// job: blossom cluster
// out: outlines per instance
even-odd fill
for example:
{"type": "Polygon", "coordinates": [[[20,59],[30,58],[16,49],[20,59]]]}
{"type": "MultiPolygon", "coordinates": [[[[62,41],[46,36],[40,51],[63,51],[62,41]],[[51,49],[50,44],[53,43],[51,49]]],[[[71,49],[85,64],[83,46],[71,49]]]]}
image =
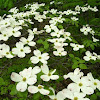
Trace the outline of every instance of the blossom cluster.
{"type": "Polygon", "coordinates": [[[52,80],[56,80],[60,77],[57,75],[52,75],[55,73],[56,69],[55,69],[52,71],[51,72],[46,64],[43,64],[41,67],[37,66],[36,66],[32,68],[33,67],[26,68],[22,71],[18,73],[12,72],[11,76],[11,80],[15,82],[18,82],[16,86],[17,91],[23,92],[26,91],[27,88],[29,90],[27,91],[33,94],[39,92],[44,95],[48,95],[49,94],[49,90],[44,89],[44,86],[39,84],[38,86],[33,85],[36,84],[37,80],[37,74],[41,72],[44,73],[39,77],[44,81],[50,81],[50,78],[52,80]]]}
{"type": "Polygon", "coordinates": [[[79,30],[85,34],[83,35],[88,35],[90,33],[92,36],[93,42],[96,42],[100,40],[98,39],[97,39],[94,37],[95,33],[93,29],[87,24],[88,25],[83,25],[83,27],[79,30]]]}
{"type": "Polygon", "coordinates": [[[93,60],[100,59],[100,55],[97,55],[94,51],[93,54],[89,51],[86,51],[85,54],[87,55],[82,58],[86,61],[93,60]]]}
{"type": "Polygon", "coordinates": [[[88,76],[84,76],[84,73],[78,68],[75,69],[74,72],[70,72],[66,75],[62,76],[67,80],[69,77],[73,82],[68,85],[66,89],[65,87],[64,89],[60,91],[56,94],[55,93],[54,89],[51,87],[48,88],[51,89],[53,91],[53,95],[49,95],[50,93],[50,91],[49,90],[44,88],[44,86],[39,84],[38,86],[33,85],[37,82],[37,74],[41,72],[42,71],[44,75],[41,75],[40,78],[44,81],[50,81],[50,79],[53,80],[57,80],[59,77],[59,75],[52,75],[55,73],[56,69],[52,70],[54,71],[49,71],[49,70],[48,66],[44,64],[41,68],[38,66],[33,67],[35,68],[30,67],[27,69],[25,69],[18,74],[14,72],[12,72],[11,76],[11,80],[15,82],[19,82],[18,83],[16,86],[17,91],[21,91],[22,92],[26,91],[26,89],[27,89],[29,93],[35,94],[35,93],[39,92],[43,95],[45,95],[49,96],[50,99],[55,100],[65,100],[63,99],[67,98],[71,100],[90,100],[90,99],[85,97],[86,95],[90,95],[94,93],[95,89],[98,89],[100,92],[100,81],[98,79],[94,79],[91,72],[86,75],[88,76]]]}
{"type": "MultiPolygon", "coordinates": [[[[48,63],[49,58],[50,59],[51,55],[47,52],[43,51],[43,52],[38,48],[36,47],[37,43],[34,38],[38,35],[42,35],[40,34],[45,33],[50,36],[47,39],[48,44],[49,42],[53,44],[53,54],[56,56],[66,56],[68,52],[66,48],[70,46],[75,52],[83,48],[85,48],[85,47],[82,43],[81,45],[73,41],[73,37],[71,32],[67,31],[63,26],[62,24],[66,22],[66,19],[71,22],[78,22],[79,18],[75,17],[75,15],[80,14],[82,9],[82,12],[89,10],[96,12],[99,10],[95,7],[93,8],[88,5],[86,5],[83,7],[77,6],[75,7],[75,11],[69,10],[69,9],[65,11],[59,11],[56,9],[51,9],[47,11],[39,12],[38,11],[39,8],[46,5],[43,3],[41,4],[35,3],[31,4],[26,4],[25,7],[25,12],[20,12],[20,10],[16,7],[9,10],[9,12],[12,14],[6,15],[5,14],[2,18],[0,15],[0,43],[1,41],[0,48],[0,58],[6,57],[7,58],[12,58],[16,57],[23,58],[28,54],[31,53],[32,55],[30,58],[31,63],[35,65],[35,64],[38,66],[26,68],[18,73],[14,72],[12,72],[11,76],[11,80],[17,83],[16,87],[17,91],[23,92],[27,90],[29,91],[27,92],[34,94],[38,92],[39,92],[44,95],[48,95],[49,98],[53,100],[63,100],[66,98],[73,100],[90,100],[84,96],[93,94],[95,89],[98,88],[100,91],[100,82],[98,79],[94,79],[91,73],[88,73],[87,76],[82,76],[85,74],[79,70],[81,69],[76,68],[74,72],[71,72],[66,75],[64,75],[64,79],[70,78],[70,79],[74,82],[69,84],[66,88],[56,94],[55,93],[54,89],[51,87],[48,88],[51,89],[54,95],[50,95],[50,91],[47,89],[45,89],[45,86],[39,83],[38,82],[38,77],[36,76],[40,73],[43,73],[42,74],[39,78],[43,81],[47,82],[52,80],[56,80],[60,77],[56,73],[55,75],[56,69],[50,70],[48,63]],[[40,24],[45,20],[46,19],[48,20],[48,24],[44,25],[42,30],[39,30],[39,29],[35,27],[31,29],[30,29],[28,25],[31,24],[35,24],[35,22],[36,21],[40,24]],[[15,38],[17,39],[11,47],[7,44],[6,43],[12,39],[15,38]],[[26,28],[26,34],[22,31],[25,26],[26,28]],[[67,17],[68,15],[73,15],[68,19],[67,17]],[[55,17],[50,17],[49,14],[54,15],[54,16],[55,17]],[[31,17],[35,18],[34,19],[35,21],[32,20],[31,17]],[[59,26],[60,24],[62,27],[61,29],[59,26]],[[56,17],[55,14],[56,14],[58,15],[56,17]],[[39,84],[37,86],[36,83],[37,83],[39,84]],[[4,42],[3,44],[1,43],[4,42]],[[40,64],[39,66],[37,65],[40,64]]],[[[90,33],[92,36],[93,42],[96,42],[100,40],[95,38],[94,39],[95,31],[88,25],[84,25],[82,26],[84,27],[79,30],[85,34],[83,35],[87,35],[90,33]]],[[[91,53],[88,49],[85,53],[86,56],[83,57],[84,60],[87,61],[100,59],[100,55],[96,54],[95,52],[91,53]]],[[[49,3],[53,5],[54,2],[49,3]]]]}

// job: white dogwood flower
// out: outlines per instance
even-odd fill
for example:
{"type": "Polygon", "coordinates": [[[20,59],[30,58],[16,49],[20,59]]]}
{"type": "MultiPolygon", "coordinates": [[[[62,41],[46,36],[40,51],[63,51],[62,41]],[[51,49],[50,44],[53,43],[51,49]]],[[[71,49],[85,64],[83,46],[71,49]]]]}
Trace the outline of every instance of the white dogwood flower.
{"type": "Polygon", "coordinates": [[[55,36],[59,38],[60,36],[64,34],[64,29],[59,30],[58,28],[57,30],[54,31],[56,32],[52,32],[51,35],[51,36],[55,36]]]}
{"type": "Polygon", "coordinates": [[[43,95],[48,95],[50,91],[43,88],[45,87],[43,85],[39,85],[37,86],[29,86],[28,88],[28,92],[32,93],[33,94],[37,93],[38,92],[39,92],[43,95]]]}
{"type": "Polygon", "coordinates": [[[86,61],[92,60],[96,60],[96,58],[98,57],[94,56],[93,55],[90,51],[86,51],[85,54],[87,55],[82,58],[86,61]]]}
{"type": "Polygon", "coordinates": [[[100,81],[98,79],[94,79],[92,75],[92,73],[88,73],[87,76],[88,78],[91,82],[91,86],[95,91],[96,88],[99,89],[100,92],[100,81]]]}
{"type": "Polygon", "coordinates": [[[4,44],[2,46],[2,54],[7,58],[12,58],[15,57],[11,54],[10,47],[8,45],[4,44]]]}
{"type": "Polygon", "coordinates": [[[20,26],[16,26],[15,28],[9,27],[8,30],[10,31],[8,31],[11,36],[13,35],[14,37],[18,37],[22,34],[21,33],[19,30],[23,28],[20,26]]]}
{"type": "Polygon", "coordinates": [[[35,56],[32,56],[30,59],[32,63],[37,64],[39,61],[43,63],[43,64],[47,64],[47,59],[48,61],[49,57],[48,53],[46,53],[40,54],[42,53],[38,50],[34,50],[33,52],[35,56]]]}
{"type": "Polygon", "coordinates": [[[62,91],[59,91],[56,95],[54,90],[51,86],[49,89],[51,89],[53,91],[53,95],[48,95],[51,100],[64,100],[65,98],[65,96],[64,96],[62,91]]]}
{"type": "Polygon", "coordinates": [[[30,85],[32,85],[36,83],[37,81],[37,77],[34,73],[32,76],[31,72],[32,74],[32,67],[27,68],[29,69],[25,69],[22,71],[18,73],[20,74],[18,74],[14,72],[12,72],[11,76],[11,80],[15,82],[18,82],[17,86],[16,84],[16,89],[21,92],[24,92],[27,88],[27,84],[30,85]]]}
{"type": "Polygon", "coordinates": [[[20,40],[24,45],[27,44],[30,46],[35,46],[37,44],[33,41],[34,35],[29,35],[27,39],[25,37],[21,37],[20,40]]]}
{"type": "Polygon", "coordinates": [[[30,47],[26,46],[24,48],[24,44],[21,42],[17,42],[16,44],[16,48],[13,48],[12,51],[13,54],[18,55],[18,57],[22,58],[25,57],[26,52],[27,53],[30,53],[31,51],[30,47]]]}
{"type": "Polygon", "coordinates": [[[63,89],[62,91],[64,96],[69,99],[74,100],[91,100],[87,98],[84,97],[87,95],[81,92],[73,92],[68,89],[63,89]]]}
{"type": "Polygon", "coordinates": [[[87,24],[86,26],[82,26],[84,27],[79,30],[85,34],[83,35],[88,35],[88,33],[92,30],[87,24]]]}
{"type": "Polygon", "coordinates": [[[71,72],[66,75],[63,76],[65,80],[66,79],[69,78],[73,81],[83,76],[85,74],[82,72],[81,71],[79,68],[77,68],[73,71],[75,72],[71,72]]]}
{"type": "Polygon", "coordinates": [[[63,37],[64,35],[64,38],[69,40],[72,41],[72,39],[70,37],[71,33],[69,32],[64,32],[63,37]]]}
{"type": "Polygon", "coordinates": [[[64,48],[60,48],[58,49],[56,50],[58,51],[53,51],[53,54],[56,56],[63,56],[67,55],[67,51],[64,51],[64,48]]]}
{"type": "Polygon", "coordinates": [[[80,92],[81,91],[85,94],[86,94],[90,95],[94,93],[94,89],[91,87],[91,83],[85,75],[84,77],[78,78],[77,78],[73,80],[75,83],[70,83],[67,88],[71,91],[76,92],[80,92]]]}
{"type": "Polygon", "coordinates": [[[80,48],[84,48],[84,45],[74,44],[76,43],[70,43],[70,46],[74,48],[73,49],[74,51],[78,51],[80,48]]]}
{"type": "Polygon", "coordinates": [[[52,80],[56,80],[60,77],[57,75],[52,75],[55,73],[56,69],[55,69],[52,71],[49,70],[48,66],[44,64],[45,65],[41,66],[41,69],[44,74],[45,75],[41,75],[40,78],[44,81],[49,81],[50,79],[52,80]]]}

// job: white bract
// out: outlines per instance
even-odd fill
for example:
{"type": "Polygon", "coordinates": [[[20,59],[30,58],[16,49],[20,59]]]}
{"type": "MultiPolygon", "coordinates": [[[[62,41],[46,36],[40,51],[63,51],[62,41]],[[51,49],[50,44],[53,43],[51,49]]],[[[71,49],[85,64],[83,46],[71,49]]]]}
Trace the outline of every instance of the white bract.
{"type": "Polygon", "coordinates": [[[8,45],[4,44],[2,46],[2,52],[1,52],[3,57],[4,56],[7,58],[11,58],[15,57],[11,54],[10,47],[8,45]]]}
{"type": "Polygon", "coordinates": [[[92,75],[92,73],[88,73],[87,76],[91,83],[91,87],[95,90],[96,88],[99,89],[100,92],[100,81],[98,79],[94,79],[92,75]]]}
{"type": "Polygon", "coordinates": [[[56,95],[54,90],[51,86],[50,88],[53,92],[53,95],[48,95],[51,100],[64,100],[65,98],[65,96],[64,96],[62,91],[59,91],[56,95]]]}
{"type": "Polygon", "coordinates": [[[24,48],[24,44],[21,42],[17,42],[16,45],[16,47],[12,49],[12,53],[16,55],[21,58],[25,57],[25,54],[32,52],[31,51],[30,47],[26,46],[24,48]]]}
{"type": "Polygon", "coordinates": [[[69,32],[64,32],[63,37],[64,35],[64,38],[69,40],[72,41],[72,39],[70,37],[71,33],[69,32]]]}
{"type": "Polygon", "coordinates": [[[10,27],[8,29],[9,35],[10,33],[12,37],[12,35],[15,37],[19,37],[21,34],[22,33],[18,30],[22,29],[22,27],[18,27],[18,26],[14,28],[10,27]]]}
{"type": "Polygon", "coordinates": [[[76,83],[70,83],[67,88],[71,91],[76,92],[80,92],[81,91],[85,94],[86,94],[90,95],[94,93],[94,89],[91,87],[91,83],[86,76],[82,76],[84,77],[79,78],[81,77],[77,77],[76,79],[72,80],[73,81],[76,83]]]}
{"type": "Polygon", "coordinates": [[[57,26],[53,25],[55,24],[51,24],[49,25],[45,25],[44,29],[46,29],[46,32],[49,33],[53,30],[57,30],[57,26]]]}
{"type": "Polygon", "coordinates": [[[41,66],[42,71],[44,74],[45,75],[41,75],[40,78],[44,81],[49,81],[50,79],[52,80],[56,80],[60,77],[57,75],[52,75],[55,73],[56,69],[55,69],[52,71],[49,70],[48,66],[44,64],[45,65],[41,66]]]}
{"type": "Polygon", "coordinates": [[[16,89],[21,92],[23,92],[27,89],[27,85],[32,85],[36,83],[37,82],[37,78],[36,74],[38,73],[33,73],[38,70],[39,73],[40,71],[40,70],[37,66],[32,69],[32,67],[27,68],[29,69],[25,69],[22,71],[18,73],[20,74],[18,74],[14,72],[12,72],[11,76],[11,80],[15,82],[18,82],[17,86],[16,84],[16,89]]]}
{"type": "Polygon", "coordinates": [[[76,43],[70,43],[70,46],[74,48],[73,49],[74,51],[78,51],[80,48],[84,48],[84,45],[74,44],[76,43]]]}
{"type": "Polygon", "coordinates": [[[72,100],[91,100],[87,98],[84,97],[87,95],[81,92],[73,92],[68,89],[63,89],[62,91],[64,96],[69,99],[72,100]]]}
{"type": "Polygon", "coordinates": [[[56,29],[58,30],[55,30],[55,32],[53,32],[52,31],[51,36],[55,36],[59,38],[60,36],[64,34],[64,29],[60,30],[56,29]]]}
{"type": "Polygon", "coordinates": [[[93,37],[95,36],[92,36],[93,42],[96,42],[100,40],[93,37]]]}
{"type": "Polygon", "coordinates": [[[83,35],[88,35],[89,31],[90,33],[92,29],[87,25],[86,26],[82,26],[84,27],[79,30],[85,34],[83,35]]]}
{"type": "Polygon", "coordinates": [[[59,48],[59,49],[56,50],[58,51],[53,51],[53,54],[56,56],[63,56],[67,55],[67,51],[66,50],[65,52],[63,48],[59,48]]]}
{"type": "Polygon", "coordinates": [[[34,50],[33,52],[35,56],[32,56],[30,59],[32,63],[37,64],[39,61],[43,63],[43,64],[47,64],[47,59],[48,61],[49,57],[48,53],[46,53],[40,54],[42,53],[38,50],[34,50]]]}
{"type": "Polygon", "coordinates": [[[75,17],[71,17],[71,18],[73,21],[77,21],[79,19],[75,17]]]}
{"type": "Polygon", "coordinates": [[[45,87],[43,85],[39,85],[37,86],[29,86],[28,88],[28,92],[32,93],[33,94],[37,93],[38,92],[39,92],[43,95],[48,95],[50,91],[43,88],[45,87]]]}
{"type": "Polygon", "coordinates": [[[76,79],[81,77],[85,74],[82,72],[81,71],[79,68],[77,68],[73,71],[75,72],[71,72],[66,75],[62,76],[64,77],[64,79],[70,78],[72,80],[76,80],[76,79]]]}
{"type": "Polygon", "coordinates": [[[24,45],[27,44],[30,46],[35,46],[37,44],[33,41],[34,35],[29,35],[27,39],[23,37],[20,38],[20,40],[24,45]]]}
{"type": "Polygon", "coordinates": [[[98,57],[94,56],[93,55],[90,51],[86,51],[85,54],[87,55],[82,58],[86,61],[92,60],[96,60],[96,58],[98,57]]]}

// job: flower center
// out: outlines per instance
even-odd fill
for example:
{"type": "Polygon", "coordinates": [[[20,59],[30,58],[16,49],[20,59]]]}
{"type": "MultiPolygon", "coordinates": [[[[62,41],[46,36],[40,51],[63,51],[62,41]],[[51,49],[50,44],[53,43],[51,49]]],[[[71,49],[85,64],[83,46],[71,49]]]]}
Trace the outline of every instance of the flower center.
{"type": "Polygon", "coordinates": [[[25,76],[23,79],[24,83],[26,80],[25,76]]]}
{"type": "Polygon", "coordinates": [[[42,57],[39,57],[39,59],[42,59],[42,57]]]}
{"type": "Polygon", "coordinates": [[[29,43],[28,39],[27,42],[28,43],[29,43]]]}
{"type": "Polygon", "coordinates": [[[15,31],[12,31],[12,33],[15,33],[15,31]]]}
{"type": "Polygon", "coordinates": [[[95,83],[94,81],[94,85],[97,85],[96,81],[95,83]]]}
{"type": "Polygon", "coordinates": [[[48,73],[48,76],[51,76],[51,73],[48,73]]]}
{"type": "Polygon", "coordinates": [[[42,86],[38,86],[38,89],[42,89],[43,87],[42,86]]]}
{"type": "Polygon", "coordinates": [[[4,34],[4,37],[6,37],[6,34],[4,34]]]}
{"type": "Polygon", "coordinates": [[[74,100],[78,100],[78,98],[76,97],[74,97],[74,100]]]}
{"type": "Polygon", "coordinates": [[[55,41],[58,42],[58,40],[55,41]]]}
{"type": "Polygon", "coordinates": [[[23,52],[23,49],[22,49],[19,51],[23,52]]]}
{"type": "Polygon", "coordinates": [[[57,100],[57,98],[55,98],[52,100],[57,100]]]}
{"type": "Polygon", "coordinates": [[[91,56],[88,58],[93,58],[91,56]]]}
{"type": "Polygon", "coordinates": [[[84,85],[81,83],[79,83],[80,88],[82,86],[84,85]]]}
{"type": "Polygon", "coordinates": [[[9,53],[10,52],[6,52],[7,56],[9,53]]]}
{"type": "Polygon", "coordinates": [[[7,25],[7,23],[4,24],[7,25]]]}

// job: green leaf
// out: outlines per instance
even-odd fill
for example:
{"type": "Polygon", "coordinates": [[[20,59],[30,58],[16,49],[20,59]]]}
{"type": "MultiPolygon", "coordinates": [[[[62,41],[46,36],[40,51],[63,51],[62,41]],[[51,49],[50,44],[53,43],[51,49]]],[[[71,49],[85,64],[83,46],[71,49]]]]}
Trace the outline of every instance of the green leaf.
{"type": "Polygon", "coordinates": [[[40,40],[36,40],[38,41],[36,42],[40,44],[44,42],[43,41],[42,39],[38,39],[40,40]]]}
{"type": "Polygon", "coordinates": [[[32,64],[31,59],[30,61],[29,59],[28,64],[32,64]]]}
{"type": "Polygon", "coordinates": [[[16,86],[14,85],[11,89],[10,95],[16,95],[17,93],[16,86]]]}
{"type": "Polygon", "coordinates": [[[91,94],[90,100],[97,100],[97,97],[94,93],[92,96],[91,94]]]}
{"type": "Polygon", "coordinates": [[[39,100],[41,95],[39,92],[35,94],[34,94],[32,98],[34,100],[39,100]]]}
{"type": "Polygon", "coordinates": [[[100,92],[97,92],[96,95],[99,96],[100,96],[100,92]]]}
{"type": "Polygon", "coordinates": [[[0,77],[0,85],[4,85],[5,83],[2,77],[0,77]]]}
{"type": "Polygon", "coordinates": [[[48,49],[49,47],[49,45],[47,41],[44,41],[43,44],[45,49],[48,49]]]}
{"type": "Polygon", "coordinates": [[[42,53],[44,50],[44,48],[39,48],[39,49],[42,53]]]}
{"type": "Polygon", "coordinates": [[[79,64],[79,67],[82,69],[87,69],[87,66],[84,64],[79,64]]]}
{"type": "Polygon", "coordinates": [[[69,54],[70,57],[73,58],[74,58],[74,55],[73,54],[69,54]]]}
{"type": "Polygon", "coordinates": [[[58,25],[59,30],[60,29],[64,29],[62,25],[58,25]]]}
{"type": "Polygon", "coordinates": [[[85,61],[83,60],[79,60],[79,63],[85,63],[85,61]]]}

